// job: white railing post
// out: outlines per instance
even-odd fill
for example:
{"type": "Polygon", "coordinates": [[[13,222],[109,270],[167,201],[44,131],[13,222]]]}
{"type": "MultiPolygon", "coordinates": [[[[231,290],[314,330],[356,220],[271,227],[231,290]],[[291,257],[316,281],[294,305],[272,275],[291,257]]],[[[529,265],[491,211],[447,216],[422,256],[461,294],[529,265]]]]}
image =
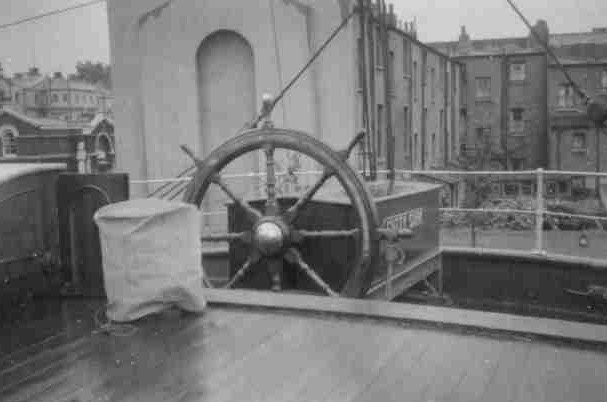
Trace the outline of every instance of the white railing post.
{"type": "Polygon", "coordinates": [[[536,204],[536,212],[535,243],[535,253],[540,254],[544,254],[543,241],[543,227],[544,205],[544,168],[538,168],[536,172],[537,183],[536,204]]]}

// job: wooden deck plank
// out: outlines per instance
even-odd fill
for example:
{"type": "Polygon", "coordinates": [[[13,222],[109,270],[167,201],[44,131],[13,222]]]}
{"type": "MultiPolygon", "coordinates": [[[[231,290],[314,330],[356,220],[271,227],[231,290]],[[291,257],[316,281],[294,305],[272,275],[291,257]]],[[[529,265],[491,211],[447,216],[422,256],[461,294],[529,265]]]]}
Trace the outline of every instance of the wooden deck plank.
{"type": "Polygon", "coordinates": [[[380,400],[399,400],[398,395],[412,401],[416,401],[420,400],[426,392],[429,385],[434,381],[434,377],[439,369],[442,363],[452,351],[451,344],[450,334],[442,333],[437,333],[428,350],[420,361],[398,381],[392,385],[391,389],[384,389],[382,394],[379,395],[380,400]]]}
{"type": "Polygon", "coordinates": [[[353,402],[380,401],[402,401],[405,394],[399,386],[405,377],[419,366],[426,353],[438,342],[440,342],[440,334],[429,333],[425,333],[419,337],[411,338],[399,352],[394,354],[392,358],[380,369],[371,381],[353,400],[353,402]]]}
{"type": "MultiPolygon", "coordinates": [[[[58,354],[48,351],[57,357],[56,361],[49,364],[46,359],[38,360],[34,359],[27,364],[32,370],[26,380],[11,385],[11,389],[19,386],[22,396],[15,395],[11,397],[16,400],[20,398],[30,400],[37,397],[44,400],[57,389],[62,389],[77,386],[77,379],[94,368],[97,373],[110,372],[102,369],[107,367],[112,356],[118,356],[133,355],[136,351],[140,351],[148,345],[155,332],[157,336],[173,335],[181,330],[185,322],[164,322],[164,330],[161,334],[153,325],[140,325],[137,332],[127,340],[126,338],[109,336],[98,333],[92,333],[78,341],[81,345],[79,353],[69,352],[58,354]]],[[[60,345],[57,349],[63,349],[60,345]]]]}
{"type": "MultiPolygon", "coordinates": [[[[90,389],[101,386],[113,377],[127,374],[128,364],[136,361],[138,365],[154,367],[161,356],[166,338],[172,338],[175,342],[190,332],[199,330],[205,319],[198,321],[194,318],[184,320],[178,319],[164,319],[160,318],[138,326],[137,333],[130,337],[120,337],[98,334],[84,339],[88,355],[80,357],[68,354],[49,370],[44,366],[39,367],[37,371],[30,375],[30,383],[36,385],[30,386],[25,382],[20,386],[22,395],[12,395],[15,400],[25,399],[30,400],[40,399],[45,401],[50,396],[58,397],[63,394],[86,387],[90,389]]],[[[245,319],[251,315],[243,313],[235,316],[224,316],[223,323],[229,325],[230,320],[245,319]]]]}
{"type": "Polygon", "coordinates": [[[347,391],[361,382],[365,381],[376,371],[384,365],[387,360],[404,345],[403,328],[368,325],[355,325],[349,324],[344,329],[340,337],[334,341],[334,345],[342,351],[338,358],[330,361],[318,371],[308,378],[304,386],[296,390],[286,401],[324,401],[331,397],[338,400],[340,391],[347,391]]]}
{"type": "MultiPolygon", "coordinates": [[[[299,374],[306,366],[314,361],[326,359],[334,345],[336,340],[344,340],[344,322],[336,323],[323,319],[307,318],[286,343],[276,342],[266,346],[272,349],[270,354],[263,359],[250,360],[234,374],[234,379],[229,381],[230,387],[223,386],[216,392],[210,391],[206,396],[208,400],[217,402],[234,400],[261,401],[266,400],[267,396],[289,379],[299,374]]],[[[339,358],[338,354],[333,358],[339,358]]]]}
{"type": "Polygon", "coordinates": [[[589,354],[582,351],[544,346],[540,345],[531,349],[525,379],[521,386],[517,397],[514,401],[532,401],[545,402],[559,400],[580,402],[593,400],[605,401],[605,365],[606,357],[595,354],[589,354]]]}
{"type": "Polygon", "coordinates": [[[13,353],[13,358],[19,357],[18,363],[0,370],[0,398],[3,402],[40,401],[74,402],[97,401],[127,402],[144,401],[205,401],[216,402],[239,401],[355,401],[496,401],[582,401],[607,400],[607,354],[604,349],[584,350],[570,346],[549,344],[538,340],[526,342],[474,332],[468,334],[411,323],[372,319],[351,314],[324,314],[262,308],[217,307],[212,305],[204,316],[166,315],[136,323],[138,331],[129,338],[90,333],[80,338],[68,337],[41,345],[26,346],[23,352],[13,353]]]}
{"type": "Polygon", "coordinates": [[[91,401],[106,398],[113,401],[177,400],[195,384],[198,378],[214,371],[222,371],[224,367],[245,356],[260,343],[274,335],[285,326],[289,324],[289,320],[282,317],[270,318],[254,313],[245,313],[221,312],[238,318],[225,323],[217,321],[218,312],[211,312],[212,318],[209,325],[203,325],[180,340],[165,338],[162,353],[154,364],[146,364],[146,360],[140,361],[132,368],[127,365],[122,372],[115,374],[93,387],[86,385],[70,395],[67,400],[77,399],[83,401],[91,401]]]}
{"type": "Polygon", "coordinates": [[[519,391],[520,384],[523,382],[526,375],[524,371],[530,356],[530,352],[537,344],[528,342],[505,341],[506,352],[502,354],[497,366],[485,387],[479,401],[512,402],[519,391]]]}
{"type": "Polygon", "coordinates": [[[441,399],[435,398],[435,400],[439,400],[465,402],[482,401],[481,397],[490,381],[491,381],[496,372],[498,365],[504,354],[510,352],[506,342],[496,340],[492,340],[485,342],[479,338],[474,348],[468,351],[472,357],[465,366],[464,375],[457,387],[450,394],[446,395],[441,399]]]}

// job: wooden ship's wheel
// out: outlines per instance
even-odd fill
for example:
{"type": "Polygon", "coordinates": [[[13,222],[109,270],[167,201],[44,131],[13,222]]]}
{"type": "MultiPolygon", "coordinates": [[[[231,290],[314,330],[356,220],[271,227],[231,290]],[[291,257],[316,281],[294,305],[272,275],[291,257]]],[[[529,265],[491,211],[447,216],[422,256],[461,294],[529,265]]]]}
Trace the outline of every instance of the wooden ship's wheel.
{"type": "Polygon", "coordinates": [[[202,241],[240,241],[248,245],[248,257],[226,286],[233,287],[257,262],[264,261],[270,274],[273,290],[280,290],[283,265],[285,260],[307,274],[327,294],[333,296],[362,297],[370,285],[373,267],[377,266],[379,259],[379,242],[381,232],[378,228],[378,218],[375,206],[360,175],[349,166],[346,160],[352,150],[363,135],[356,136],[346,150],[338,152],[308,134],[298,131],[273,128],[267,121],[263,128],[246,131],[215,149],[206,159],[200,160],[186,147],[182,147],[196,163],[197,170],[184,197],[185,202],[200,206],[211,184],[217,185],[235,204],[244,211],[251,229],[238,233],[228,233],[203,236],[202,241]],[[355,214],[357,226],[340,230],[304,230],[296,227],[296,219],[318,191],[331,178],[336,178],[347,195],[355,214]],[[298,247],[307,238],[353,238],[357,247],[356,254],[342,289],[332,289],[320,275],[306,263],[298,247]],[[313,159],[323,167],[322,175],[315,184],[306,190],[293,205],[282,211],[279,205],[276,188],[277,177],[274,154],[277,149],[284,149],[301,153],[313,159]],[[265,206],[259,211],[243,198],[236,195],[221,176],[221,171],[231,162],[247,153],[263,149],[266,160],[265,206]]]}

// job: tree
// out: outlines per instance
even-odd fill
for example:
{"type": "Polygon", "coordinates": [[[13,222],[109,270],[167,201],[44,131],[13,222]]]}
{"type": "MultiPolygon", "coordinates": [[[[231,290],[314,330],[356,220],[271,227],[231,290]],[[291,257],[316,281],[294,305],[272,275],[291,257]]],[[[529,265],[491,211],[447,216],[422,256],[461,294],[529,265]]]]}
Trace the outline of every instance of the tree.
{"type": "Polygon", "coordinates": [[[95,63],[90,61],[76,63],[76,73],[71,75],[70,78],[76,79],[98,85],[101,85],[109,89],[111,88],[111,69],[109,65],[99,62],[95,63]]]}

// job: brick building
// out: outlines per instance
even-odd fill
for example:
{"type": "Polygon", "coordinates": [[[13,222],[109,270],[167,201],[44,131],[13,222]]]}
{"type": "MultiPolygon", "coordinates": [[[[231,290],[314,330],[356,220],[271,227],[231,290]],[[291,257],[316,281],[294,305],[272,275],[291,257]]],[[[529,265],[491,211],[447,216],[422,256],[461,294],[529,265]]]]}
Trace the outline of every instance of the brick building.
{"type": "Polygon", "coordinates": [[[88,172],[106,172],[113,168],[115,156],[114,145],[114,124],[109,118],[99,115],[90,122],[85,124],[69,123],[57,120],[45,118],[34,118],[10,109],[2,108],[0,112],[0,163],[31,162],[58,162],[67,164],[68,170],[88,172]]]}
{"type": "MultiPolygon", "coordinates": [[[[365,48],[367,49],[365,71],[367,76],[358,80],[358,99],[361,111],[365,97],[369,108],[371,130],[374,134],[374,150],[377,155],[379,169],[385,168],[390,130],[395,139],[395,167],[409,169],[429,169],[443,167],[458,157],[462,125],[460,110],[464,92],[462,88],[463,65],[417,39],[414,24],[400,21],[394,14],[390,5],[384,18],[387,32],[382,36],[381,24],[382,18],[377,5],[372,5],[373,12],[365,29],[368,34],[365,48]],[[367,82],[367,93],[363,94],[360,82],[367,82]],[[384,60],[387,55],[388,63],[384,60]]],[[[358,65],[362,69],[362,36],[359,28],[358,33],[358,65]]]]}
{"type": "MultiPolygon", "coordinates": [[[[548,59],[545,52],[531,36],[527,38],[513,38],[472,40],[463,26],[458,42],[433,43],[433,46],[449,54],[465,65],[466,77],[467,95],[463,105],[468,118],[465,137],[462,142],[466,149],[474,150],[485,146],[492,151],[488,167],[503,170],[522,170],[548,166],[548,154],[546,149],[548,126],[547,76],[548,59]]],[[[549,34],[547,24],[540,20],[535,28],[542,38],[547,38],[549,34]]]]}
{"type": "Polygon", "coordinates": [[[108,90],[99,86],[64,77],[62,73],[55,73],[51,76],[41,74],[37,68],[32,68],[26,73],[17,73],[10,77],[5,77],[0,71],[0,105],[6,106],[27,116],[38,118],[48,118],[76,122],[89,122],[98,114],[112,116],[112,96],[108,90]]]}

